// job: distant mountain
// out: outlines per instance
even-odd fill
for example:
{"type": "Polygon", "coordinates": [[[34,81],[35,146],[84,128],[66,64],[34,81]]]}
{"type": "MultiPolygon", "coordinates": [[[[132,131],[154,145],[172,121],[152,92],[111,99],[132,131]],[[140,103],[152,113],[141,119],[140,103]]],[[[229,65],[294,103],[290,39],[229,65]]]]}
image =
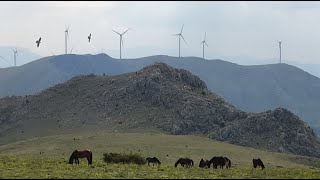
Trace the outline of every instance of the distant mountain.
{"type": "Polygon", "coordinates": [[[92,127],[108,129],[117,126],[127,129],[144,128],[142,129],[157,128],[169,133],[178,135],[185,134],[200,134],[209,136],[210,138],[235,144],[274,151],[290,153],[307,156],[320,157],[320,142],[313,130],[300,119],[289,111],[282,108],[260,113],[247,113],[239,110],[219,96],[208,90],[206,84],[198,77],[183,69],[175,69],[163,63],[148,66],[136,72],[112,76],[95,75],[79,76],[43,91],[37,95],[6,98],[0,99],[0,131],[2,143],[10,137],[20,135],[24,138],[57,134],[61,131],[73,132],[79,128],[92,127]]]}
{"type": "Polygon", "coordinates": [[[291,111],[303,119],[318,132],[320,132],[320,113],[318,105],[320,101],[320,79],[296,67],[286,64],[277,64],[244,66],[220,60],[204,60],[200,58],[192,57],[186,57],[180,58],[160,55],[140,58],[136,59],[114,59],[105,54],[91,55],[77,55],[69,54],[63,55],[46,57],[19,67],[0,69],[0,93],[1,97],[15,95],[24,95],[38,93],[47,88],[66,81],[77,75],[96,74],[100,74],[114,75],[136,71],[146,66],[156,62],[163,62],[177,68],[182,68],[190,71],[201,78],[207,85],[209,89],[221,96],[227,101],[244,111],[255,112],[265,111],[279,107],[285,108],[291,111]]]}

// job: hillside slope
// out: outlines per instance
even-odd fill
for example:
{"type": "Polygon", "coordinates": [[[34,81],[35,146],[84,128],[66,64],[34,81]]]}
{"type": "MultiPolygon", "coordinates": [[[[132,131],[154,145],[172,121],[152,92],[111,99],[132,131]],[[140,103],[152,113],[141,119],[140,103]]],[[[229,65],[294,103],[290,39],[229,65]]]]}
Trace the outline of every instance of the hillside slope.
{"type": "Polygon", "coordinates": [[[0,99],[0,131],[2,138],[0,142],[5,143],[7,137],[13,136],[26,138],[51,134],[57,134],[61,131],[72,132],[80,128],[91,128],[109,129],[119,125],[124,129],[135,129],[140,128],[144,129],[155,128],[175,135],[192,134],[208,135],[210,138],[235,144],[274,151],[285,152],[301,155],[320,157],[320,143],[312,129],[299,118],[286,109],[280,108],[260,113],[246,113],[236,108],[219,96],[209,90],[204,82],[198,77],[183,69],[175,69],[163,63],[148,66],[139,71],[115,76],[98,76],[92,75],[75,77],[64,83],[55,86],[33,96],[15,97],[0,99]]]}
{"type": "Polygon", "coordinates": [[[285,108],[293,112],[304,120],[319,133],[320,131],[320,112],[318,106],[320,99],[320,79],[293,66],[286,64],[277,64],[250,66],[243,66],[219,60],[204,60],[200,58],[192,57],[185,57],[181,58],[166,56],[153,56],[135,59],[114,59],[105,54],[91,55],[77,55],[69,54],[43,58],[19,67],[0,69],[0,97],[15,95],[28,95],[36,93],[60,83],[64,82],[78,75],[85,75],[93,73],[99,75],[104,73],[108,75],[116,75],[136,71],[148,65],[158,62],[163,62],[176,68],[182,68],[190,71],[201,78],[207,85],[209,89],[221,96],[236,107],[244,111],[255,112],[265,111],[279,107],[285,108]]]}

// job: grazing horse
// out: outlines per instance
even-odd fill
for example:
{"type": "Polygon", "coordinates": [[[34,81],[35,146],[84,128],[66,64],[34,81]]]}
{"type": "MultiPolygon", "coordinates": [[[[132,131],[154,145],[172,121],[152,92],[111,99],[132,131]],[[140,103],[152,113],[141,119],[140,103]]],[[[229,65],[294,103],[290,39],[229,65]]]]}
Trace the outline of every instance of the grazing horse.
{"type": "Polygon", "coordinates": [[[179,160],[175,163],[175,167],[179,166],[177,165],[179,164],[184,167],[186,164],[186,167],[192,167],[194,164],[193,160],[192,160],[188,158],[182,158],[178,159],[179,160]]]}
{"type": "Polygon", "coordinates": [[[261,159],[259,157],[258,159],[254,159],[252,160],[253,162],[253,167],[256,168],[258,166],[262,167],[261,168],[261,170],[265,168],[265,167],[261,159]]]}
{"type": "Polygon", "coordinates": [[[210,169],[210,165],[213,164],[213,168],[217,169],[218,166],[223,169],[224,166],[226,166],[226,168],[230,168],[231,166],[231,161],[226,157],[221,157],[223,156],[217,157],[216,156],[212,158],[209,162],[209,167],[210,169]]]}
{"type": "Polygon", "coordinates": [[[153,166],[156,162],[159,166],[161,163],[156,157],[150,158],[152,157],[148,157],[147,159],[146,157],[146,160],[148,163],[149,166],[149,163],[153,163],[153,166]]]}
{"type": "Polygon", "coordinates": [[[69,164],[73,164],[74,160],[76,164],[79,164],[79,159],[77,158],[87,158],[88,162],[88,165],[91,165],[92,163],[92,152],[89,150],[84,150],[82,151],[74,150],[69,159],[69,164]]]}
{"type": "Polygon", "coordinates": [[[210,168],[209,160],[204,159],[206,160],[204,160],[203,157],[200,161],[199,166],[201,168],[205,168],[206,167],[210,168]]]}

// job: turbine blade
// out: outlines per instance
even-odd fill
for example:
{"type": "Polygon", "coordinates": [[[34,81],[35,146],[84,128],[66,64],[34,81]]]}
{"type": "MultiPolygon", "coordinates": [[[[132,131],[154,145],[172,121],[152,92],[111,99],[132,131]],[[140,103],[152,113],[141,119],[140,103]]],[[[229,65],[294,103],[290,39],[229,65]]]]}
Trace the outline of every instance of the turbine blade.
{"type": "Polygon", "coordinates": [[[183,29],[184,25],[185,24],[183,24],[180,34],[182,34],[183,29]]]}
{"type": "Polygon", "coordinates": [[[204,42],[206,39],[206,31],[205,33],[204,42]]]}
{"type": "Polygon", "coordinates": [[[182,35],[181,36],[186,44],[187,44],[187,43],[182,35]]]}
{"type": "Polygon", "coordinates": [[[132,28],[130,28],[126,30],[122,35],[126,33],[127,31],[131,29],[132,28]]]}
{"type": "Polygon", "coordinates": [[[205,43],[207,46],[208,48],[207,42],[206,44],[206,40],[205,43]]]}
{"type": "Polygon", "coordinates": [[[1,55],[0,57],[4,62],[5,60],[1,55]]]}
{"type": "Polygon", "coordinates": [[[112,30],[113,31],[119,35],[122,35],[116,31],[112,30]]]}

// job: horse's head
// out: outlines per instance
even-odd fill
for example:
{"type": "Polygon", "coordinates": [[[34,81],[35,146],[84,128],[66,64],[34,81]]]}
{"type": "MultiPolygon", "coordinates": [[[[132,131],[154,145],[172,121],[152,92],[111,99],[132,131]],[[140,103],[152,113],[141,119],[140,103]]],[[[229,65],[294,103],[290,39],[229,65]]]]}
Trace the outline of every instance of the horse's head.
{"type": "Polygon", "coordinates": [[[73,154],[72,154],[69,159],[69,164],[73,164],[74,160],[74,158],[73,154]]]}
{"type": "Polygon", "coordinates": [[[176,166],[180,163],[181,159],[181,158],[175,163],[175,167],[178,167],[176,166]]]}

